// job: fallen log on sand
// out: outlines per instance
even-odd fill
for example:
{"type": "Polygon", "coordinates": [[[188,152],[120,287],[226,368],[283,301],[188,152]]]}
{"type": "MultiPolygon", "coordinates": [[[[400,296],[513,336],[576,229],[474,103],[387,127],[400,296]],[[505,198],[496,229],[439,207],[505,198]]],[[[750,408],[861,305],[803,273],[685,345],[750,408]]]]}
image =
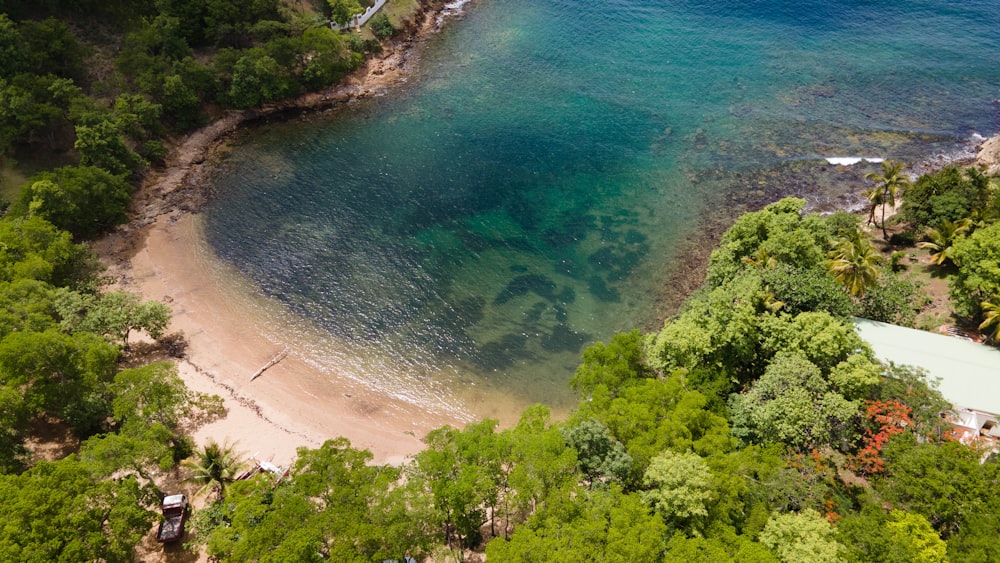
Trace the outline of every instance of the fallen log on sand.
{"type": "Polygon", "coordinates": [[[256,372],[254,373],[250,379],[251,382],[264,373],[268,369],[272,367],[278,363],[288,355],[288,349],[286,346],[282,351],[277,354],[269,361],[262,367],[256,372]]]}

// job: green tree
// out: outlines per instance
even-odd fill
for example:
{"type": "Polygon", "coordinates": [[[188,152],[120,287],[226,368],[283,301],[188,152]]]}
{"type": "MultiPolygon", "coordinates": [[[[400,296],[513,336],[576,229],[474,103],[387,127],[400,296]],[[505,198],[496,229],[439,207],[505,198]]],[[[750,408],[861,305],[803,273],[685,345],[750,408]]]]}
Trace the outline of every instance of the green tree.
{"type": "Polygon", "coordinates": [[[928,241],[916,243],[918,247],[927,249],[931,251],[931,262],[936,265],[941,266],[947,261],[951,261],[954,242],[960,237],[968,233],[972,225],[969,217],[953,222],[943,218],[937,228],[929,228],[925,231],[928,241]]]}
{"type": "Polygon", "coordinates": [[[83,463],[72,456],[56,462],[41,461],[22,475],[0,475],[0,502],[5,508],[4,522],[0,529],[0,560],[32,562],[63,561],[90,561],[127,562],[133,560],[133,549],[156,521],[156,514],[146,508],[157,500],[150,490],[141,488],[134,477],[96,481],[83,463]]]}
{"type": "Polygon", "coordinates": [[[632,459],[623,446],[611,433],[605,425],[596,419],[585,419],[576,424],[566,427],[563,434],[566,443],[577,452],[577,461],[579,469],[591,486],[598,487],[613,483],[622,483],[627,479],[632,467],[632,459]]]}
{"type": "MultiPolygon", "coordinates": [[[[550,413],[547,406],[535,405],[524,410],[518,423],[514,428],[503,432],[501,437],[509,451],[507,483],[509,487],[505,501],[507,508],[504,512],[511,523],[521,522],[558,491],[578,479],[576,452],[567,445],[558,426],[550,424],[550,413]]],[[[505,527],[503,535],[507,536],[509,527],[505,527]]]]}
{"type": "Polygon", "coordinates": [[[477,546],[481,540],[480,528],[488,522],[493,523],[490,514],[500,501],[501,455],[500,443],[494,431],[497,424],[495,420],[486,419],[478,423],[468,425],[463,431],[447,426],[431,431],[424,440],[428,447],[415,457],[415,466],[410,478],[433,498],[434,514],[433,518],[443,532],[443,544],[451,546],[456,543],[460,549],[477,546]]]}
{"type": "Polygon", "coordinates": [[[988,215],[982,218],[988,218],[989,203],[992,197],[989,178],[975,168],[961,169],[955,166],[948,166],[938,172],[924,175],[908,188],[901,209],[901,215],[918,230],[939,225],[944,221],[957,222],[978,212],[988,215]]]}
{"type": "Polygon", "coordinates": [[[91,280],[98,267],[98,263],[92,251],[86,245],[73,243],[70,233],[60,230],[41,217],[32,217],[0,220],[0,280],[6,281],[25,280],[35,280],[59,286],[78,285],[91,280]]]}
{"type": "Polygon", "coordinates": [[[233,484],[225,501],[198,513],[191,524],[198,534],[197,542],[205,545],[210,556],[223,561],[374,561],[401,557],[407,550],[418,557],[429,549],[431,535],[423,509],[429,502],[427,498],[405,496],[412,490],[399,486],[400,469],[389,466],[373,465],[371,452],[353,449],[345,438],[324,442],[320,448],[309,450],[301,448],[288,476],[279,482],[272,476],[263,475],[233,484]]]}
{"type": "Polygon", "coordinates": [[[636,495],[623,494],[615,485],[603,490],[570,489],[557,496],[516,530],[509,540],[497,537],[486,546],[487,559],[493,561],[542,561],[556,563],[568,563],[580,561],[603,561],[611,563],[630,563],[638,561],[656,561],[663,555],[665,524],[651,512],[636,495]]]}
{"type": "Polygon", "coordinates": [[[955,310],[959,315],[972,319],[978,319],[981,314],[981,303],[1000,294],[1000,221],[977,230],[971,235],[954,243],[952,253],[952,259],[959,267],[951,282],[950,295],[955,310]]]}
{"type": "MultiPolygon", "coordinates": [[[[1000,504],[991,491],[998,473],[996,463],[980,464],[980,453],[958,442],[932,443],[917,443],[914,435],[907,433],[893,438],[883,450],[886,467],[885,475],[875,481],[876,490],[896,507],[924,516],[949,544],[954,536],[983,533],[983,527],[987,529],[1000,525],[1000,504]],[[989,516],[988,521],[976,521],[980,516],[989,516]],[[974,521],[985,526],[971,526],[974,521]]],[[[990,560],[1000,556],[1000,546],[994,546],[990,560]]]]}
{"type": "Polygon", "coordinates": [[[849,401],[832,389],[819,368],[799,353],[782,352],[778,354],[760,379],[752,384],[748,392],[733,395],[729,402],[733,434],[751,443],[784,443],[800,451],[828,444],[844,446],[858,436],[860,406],[857,402],[849,401]]]}
{"type": "Polygon", "coordinates": [[[100,427],[108,413],[104,392],[115,371],[118,353],[98,336],[88,333],[66,335],[50,329],[43,332],[12,332],[0,341],[0,383],[13,386],[22,391],[32,414],[45,413],[69,423],[81,438],[89,436],[100,427]]]}
{"type": "Polygon", "coordinates": [[[17,215],[39,216],[81,239],[91,238],[109,228],[124,222],[132,188],[123,178],[96,167],[83,166],[60,168],[37,175],[22,189],[18,204],[12,211],[17,215]]]}
{"type": "Polygon", "coordinates": [[[751,262],[762,256],[767,256],[775,265],[783,264],[798,268],[808,268],[822,262],[828,239],[833,235],[832,226],[814,214],[804,216],[800,214],[805,205],[805,199],[786,198],[767,206],[762,211],[742,215],[723,236],[717,249],[712,252],[706,277],[708,287],[714,288],[735,277],[738,272],[751,266],[751,262]]]}
{"type": "Polygon", "coordinates": [[[892,272],[881,272],[874,286],[868,288],[863,296],[858,299],[858,307],[857,316],[872,320],[905,326],[914,326],[917,314],[921,307],[921,300],[923,296],[919,288],[915,283],[892,272]]]}
{"type": "Polygon", "coordinates": [[[363,9],[357,0],[327,0],[331,11],[331,19],[341,26],[345,26],[352,16],[363,12],[363,9]]]}
{"type": "Polygon", "coordinates": [[[76,126],[76,140],[73,147],[79,152],[81,165],[97,167],[115,175],[126,175],[134,171],[145,163],[139,155],[127,146],[125,138],[117,124],[109,120],[101,120],[91,124],[80,124],[76,126]]]}
{"type": "Polygon", "coordinates": [[[737,535],[731,533],[724,536],[718,533],[713,533],[708,537],[686,537],[678,531],[668,543],[664,563],[778,563],[778,559],[768,549],[745,536],[737,535]]]}
{"type": "Polygon", "coordinates": [[[53,76],[22,73],[8,79],[0,77],[0,154],[16,146],[44,145],[51,150],[69,148],[62,146],[62,140],[71,138],[72,129],[69,119],[69,109],[82,98],[82,91],[70,79],[53,76]]]}
{"type": "Polygon", "coordinates": [[[121,345],[127,351],[129,347],[129,335],[134,331],[145,331],[152,339],[159,339],[168,325],[170,318],[170,310],[168,306],[157,301],[142,301],[138,295],[122,291],[114,291],[97,295],[83,293],[65,289],[58,292],[54,304],[62,319],[61,324],[64,329],[71,332],[86,331],[104,336],[111,342],[121,345]]]}
{"type": "Polygon", "coordinates": [[[948,561],[946,544],[933,529],[927,519],[917,514],[913,514],[898,510],[893,510],[886,525],[886,529],[896,545],[905,545],[913,552],[914,556],[911,561],[923,563],[944,563],[948,561]]]}
{"type": "MultiPolygon", "coordinates": [[[[865,175],[867,179],[875,183],[874,195],[867,195],[873,206],[881,206],[881,219],[880,224],[885,240],[889,238],[886,228],[885,217],[886,207],[895,207],[897,198],[905,188],[910,185],[909,180],[902,172],[905,165],[900,162],[886,160],[881,163],[882,170],[881,174],[873,172],[865,175]]],[[[875,212],[873,208],[871,218],[875,212]]]]}
{"type": "Polygon", "coordinates": [[[51,17],[43,20],[24,20],[19,23],[26,68],[39,75],[51,74],[64,78],[78,80],[85,77],[85,59],[90,54],[89,50],[80,45],[72,31],[61,21],[51,17]]]}
{"type": "Polygon", "coordinates": [[[841,283],[849,294],[856,296],[863,296],[867,290],[875,285],[879,276],[878,265],[880,258],[869,240],[860,232],[856,232],[849,238],[840,240],[829,253],[828,270],[837,282],[841,283]]]}
{"type": "Polygon", "coordinates": [[[287,70],[280,65],[272,56],[261,49],[251,49],[238,59],[232,69],[232,79],[228,94],[228,99],[233,106],[244,109],[258,106],[263,103],[274,101],[284,98],[296,92],[298,88],[294,81],[290,79],[287,70]]]}
{"type": "Polygon", "coordinates": [[[843,547],[835,540],[833,527],[816,510],[806,509],[800,512],[777,515],[770,520],[760,535],[759,541],[775,552],[783,563],[827,563],[833,561],[843,561],[842,555],[843,547]]]}
{"type": "Polygon", "coordinates": [[[5,385],[0,385],[0,474],[17,472],[24,468],[28,458],[28,453],[24,445],[24,441],[28,434],[29,410],[20,391],[13,386],[5,385]]]}
{"type": "Polygon", "coordinates": [[[995,342],[1000,340],[1000,304],[1000,300],[994,299],[991,301],[983,301],[980,305],[983,312],[983,320],[978,328],[983,331],[986,331],[988,338],[995,342]]]}
{"type": "Polygon", "coordinates": [[[107,389],[113,398],[111,404],[113,421],[112,432],[89,439],[81,449],[81,459],[91,464],[96,473],[111,475],[129,467],[146,480],[151,480],[147,468],[153,464],[161,470],[168,470],[193,453],[193,445],[182,429],[182,421],[193,423],[209,422],[224,413],[221,398],[190,391],[177,374],[176,366],[165,361],[119,371],[107,389]]]}
{"type": "Polygon", "coordinates": [[[680,453],[668,450],[653,458],[643,477],[643,485],[649,489],[641,493],[641,498],[658,512],[672,528],[698,528],[702,520],[708,516],[707,505],[716,497],[712,487],[712,475],[707,463],[698,455],[691,453],[680,453]]]}
{"type": "Polygon", "coordinates": [[[844,292],[842,286],[828,274],[825,265],[808,268],[796,268],[783,265],[763,271],[762,281],[773,291],[775,298],[783,303],[781,311],[794,315],[798,313],[810,311],[825,311],[836,317],[845,318],[853,316],[857,313],[855,304],[849,295],[844,292]]]}
{"type": "Polygon", "coordinates": [[[214,491],[219,499],[224,498],[226,491],[235,478],[245,467],[245,463],[235,449],[235,445],[227,443],[219,444],[212,439],[203,447],[195,451],[195,455],[183,461],[181,465],[191,473],[187,480],[202,486],[195,494],[200,495],[214,491]]]}
{"type": "Polygon", "coordinates": [[[645,353],[643,347],[643,337],[637,329],[627,333],[616,334],[607,345],[601,342],[596,343],[586,349],[583,354],[583,360],[570,381],[570,385],[583,399],[591,396],[598,385],[604,386],[614,396],[620,387],[636,379],[654,376],[644,365],[645,353]]]}

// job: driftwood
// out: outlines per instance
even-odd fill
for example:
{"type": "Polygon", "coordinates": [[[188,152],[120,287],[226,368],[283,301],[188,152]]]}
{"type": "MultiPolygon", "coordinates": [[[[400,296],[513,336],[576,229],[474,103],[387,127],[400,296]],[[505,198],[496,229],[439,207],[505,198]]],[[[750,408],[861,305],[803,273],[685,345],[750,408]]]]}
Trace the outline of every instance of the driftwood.
{"type": "Polygon", "coordinates": [[[264,373],[268,369],[272,367],[278,363],[288,355],[288,349],[286,346],[282,351],[277,354],[261,368],[251,376],[250,380],[251,382],[264,373]]]}

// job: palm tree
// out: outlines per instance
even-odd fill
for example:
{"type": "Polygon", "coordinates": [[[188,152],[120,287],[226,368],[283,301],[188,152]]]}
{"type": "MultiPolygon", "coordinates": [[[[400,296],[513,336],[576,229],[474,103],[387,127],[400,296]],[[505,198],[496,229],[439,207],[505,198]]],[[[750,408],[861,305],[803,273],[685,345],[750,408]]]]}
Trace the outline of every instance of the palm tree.
{"type": "Polygon", "coordinates": [[[246,464],[234,450],[235,445],[227,442],[221,445],[212,440],[191,457],[182,461],[182,466],[190,470],[192,475],[184,480],[200,484],[201,488],[194,495],[199,496],[210,491],[215,491],[219,499],[223,498],[227,487],[244,468],[246,464]]]}
{"type": "Polygon", "coordinates": [[[971,219],[965,218],[958,221],[952,222],[946,219],[942,220],[938,228],[927,229],[926,234],[929,241],[917,243],[918,247],[932,250],[931,262],[939,266],[951,258],[952,246],[958,237],[968,232],[972,225],[971,219]]]}
{"type": "Polygon", "coordinates": [[[993,302],[987,301],[980,302],[984,313],[984,320],[979,326],[980,330],[985,331],[989,339],[995,342],[1000,340],[1000,300],[996,299],[993,302]]]}
{"type": "Polygon", "coordinates": [[[909,185],[909,179],[902,174],[904,163],[887,160],[882,162],[882,173],[868,173],[865,178],[876,183],[875,189],[864,192],[866,196],[872,204],[870,212],[870,222],[874,217],[875,206],[881,205],[881,226],[885,241],[889,238],[886,230],[885,217],[886,206],[895,206],[896,200],[902,189],[909,185]]]}
{"type": "Polygon", "coordinates": [[[875,249],[867,237],[858,231],[848,238],[841,239],[828,254],[828,270],[835,280],[844,285],[845,289],[852,295],[858,297],[863,296],[867,289],[875,285],[878,277],[878,264],[880,259],[875,249]]]}
{"type": "Polygon", "coordinates": [[[754,268],[771,268],[777,265],[777,258],[770,253],[765,247],[761,246],[756,250],[752,256],[745,256],[741,258],[743,262],[754,268]]]}
{"type": "Polygon", "coordinates": [[[882,191],[877,187],[863,191],[863,194],[869,202],[867,225],[870,225],[874,223],[876,210],[882,205],[882,191]]]}

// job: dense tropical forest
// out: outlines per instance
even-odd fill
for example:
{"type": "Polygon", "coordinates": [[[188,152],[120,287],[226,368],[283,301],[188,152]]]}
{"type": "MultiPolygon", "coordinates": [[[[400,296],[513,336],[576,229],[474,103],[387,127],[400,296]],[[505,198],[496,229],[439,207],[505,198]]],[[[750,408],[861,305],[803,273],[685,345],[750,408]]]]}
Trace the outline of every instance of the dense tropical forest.
{"type": "Polygon", "coordinates": [[[342,438],[302,451],[285,479],[265,474],[236,481],[243,464],[230,444],[196,446],[187,434],[200,423],[223,415],[220,399],[187,390],[170,362],[147,361],[184,353],[182,340],[164,333],[171,315],[167,306],[110,288],[88,243],[125,220],[131,194],[148,167],[159,165],[172,141],[230,108],[252,108],[335,83],[404,23],[397,11],[375,20],[362,33],[335,33],[325,23],[362,11],[355,1],[234,0],[0,0],[0,149],[5,213],[0,221],[0,456],[0,559],[12,561],[128,561],[156,523],[162,494],[155,476],[169,471],[204,486],[207,499],[190,521],[187,544],[223,561],[365,561],[432,556],[437,560],[485,557],[492,561],[1000,561],[1000,468],[993,455],[953,439],[939,414],[950,407],[923,375],[908,367],[881,365],[852,329],[853,316],[919,327],[927,300],[915,271],[923,255],[935,275],[949,279],[955,322],[997,337],[1000,325],[1000,201],[998,181],[973,168],[949,167],[911,182],[896,162],[871,175],[868,218],[842,212],[824,217],[803,212],[804,200],[785,199],[737,219],[712,252],[703,286],[655,333],[628,332],[587,348],[571,382],[580,402],[566,421],[553,421],[545,405],[527,408],[515,426],[502,429],[492,420],[430,432],[424,450],[403,466],[378,465],[342,438]],[[901,211],[891,218],[882,211],[901,197],[901,211]],[[144,331],[156,344],[129,340],[144,331]]]}

